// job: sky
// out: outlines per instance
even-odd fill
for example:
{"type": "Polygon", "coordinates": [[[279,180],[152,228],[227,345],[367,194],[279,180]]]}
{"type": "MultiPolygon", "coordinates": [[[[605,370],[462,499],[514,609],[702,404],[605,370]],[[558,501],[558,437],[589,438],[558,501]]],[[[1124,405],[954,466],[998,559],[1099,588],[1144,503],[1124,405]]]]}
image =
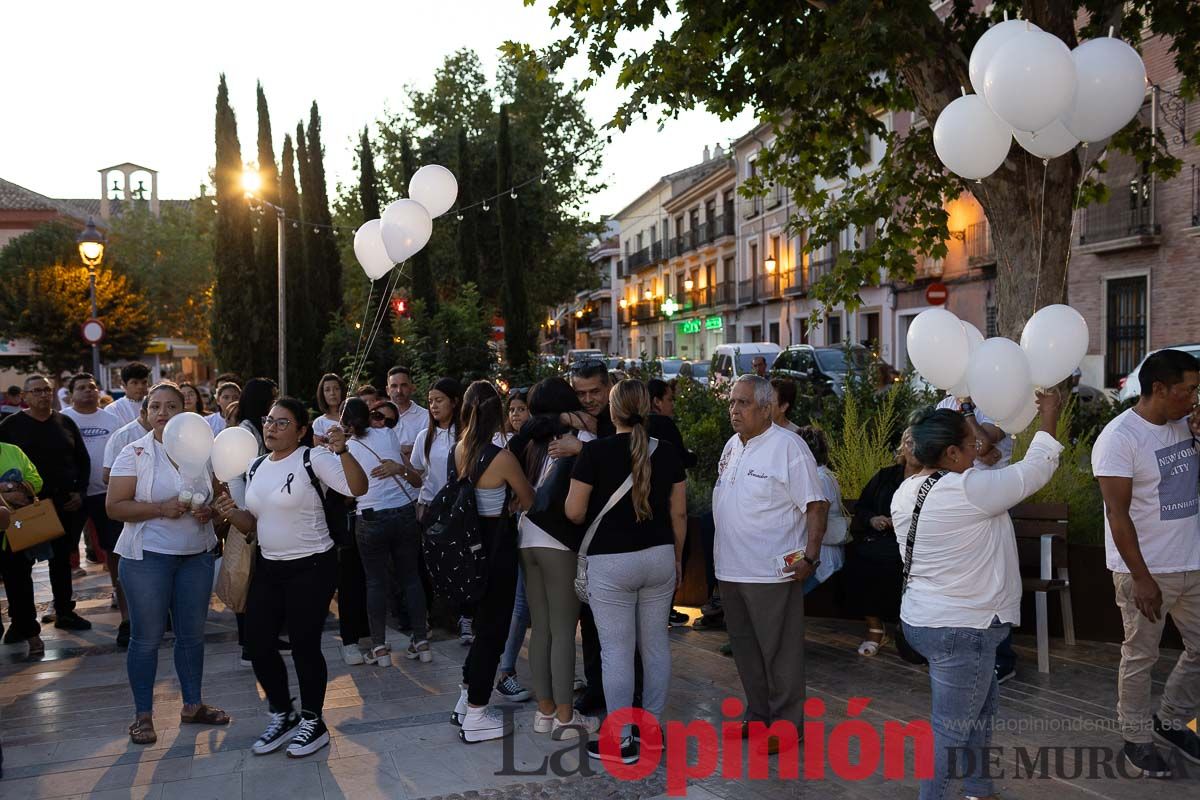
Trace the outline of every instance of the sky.
{"type": "MultiPolygon", "coordinates": [[[[509,38],[540,46],[556,38],[545,0],[530,8],[520,0],[362,1],[216,0],[198,5],[124,0],[103,4],[63,0],[55,3],[9,3],[0,23],[5,42],[0,52],[0,73],[6,76],[0,124],[0,177],[52,197],[99,197],[99,168],[130,161],[159,171],[160,198],[195,197],[212,166],[214,106],[219,73],[226,73],[245,159],[253,158],[256,132],[255,83],[262,81],[269,102],[278,155],[284,133],[306,116],[313,98],[320,106],[331,195],[337,182],[354,183],[353,152],[361,126],[406,105],[406,85],[426,90],[445,55],[464,47],[475,49],[494,76],[498,45],[509,38]]],[[[590,199],[585,210],[593,216],[616,212],[661,176],[700,161],[704,145],[727,144],[752,126],[749,113],[727,123],[703,111],[685,113],[658,132],[655,115],[624,132],[613,131],[613,142],[605,148],[601,178],[609,187],[590,199]]],[[[585,96],[585,108],[598,127],[610,119],[621,98],[610,74],[585,96]]],[[[583,59],[575,59],[565,75],[576,79],[588,75],[583,59]]]]}

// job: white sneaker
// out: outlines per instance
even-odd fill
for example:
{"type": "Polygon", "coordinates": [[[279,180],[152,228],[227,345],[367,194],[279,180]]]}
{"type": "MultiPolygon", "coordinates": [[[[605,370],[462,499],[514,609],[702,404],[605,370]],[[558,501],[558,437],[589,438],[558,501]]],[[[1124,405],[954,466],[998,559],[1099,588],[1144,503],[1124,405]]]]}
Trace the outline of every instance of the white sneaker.
{"type": "Polygon", "coordinates": [[[572,718],[569,722],[561,722],[554,716],[551,738],[557,740],[582,737],[586,738],[589,734],[596,733],[600,727],[599,718],[581,715],[578,711],[574,711],[572,718]]]}
{"type": "Polygon", "coordinates": [[[468,710],[468,686],[460,684],[460,696],[452,713],[450,720],[452,724],[462,726],[462,721],[468,710]]]}
{"type": "Polygon", "coordinates": [[[460,739],[467,743],[474,743],[502,738],[511,734],[512,730],[511,720],[505,718],[499,710],[489,706],[479,708],[469,707],[463,718],[462,727],[459,733],[460,739]]]}
{"type": "Polygon", "coordinates": [[[364,654],[357,644],[351,644],[342,646],[342,655],[344,663],[348,665],[360,665],[364,664],[364,654]]]}
{"type": "Polygon", "coordinates": [[[543,734],[551,732],[556,721],[555,713],[552,713],[544,715],[535,708],[533,727],[533,732],[543,734]]]}

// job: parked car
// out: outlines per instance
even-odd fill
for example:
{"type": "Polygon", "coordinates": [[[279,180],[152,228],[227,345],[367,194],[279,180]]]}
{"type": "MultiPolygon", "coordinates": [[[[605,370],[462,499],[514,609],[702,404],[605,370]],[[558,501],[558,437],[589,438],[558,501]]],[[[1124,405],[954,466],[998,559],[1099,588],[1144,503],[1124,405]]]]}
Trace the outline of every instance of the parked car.
{"type": "MultiPolygon", "coordinates": [[[[1142,393],[1138,374],[1147,357],[1159,351],[1155,350],[1147,354],[1130,373],[1119,381],[1117,398],[1119,403],[1123,403],[1129,400],[1137,398],[1142,393]]],[[[1177,345],[1161,349],[1172,349],[1182,351],[1200,359],[1200,344],[1194,344],[1177,345]]]]}
{"type": "Polygon", "coordinates": [[[605,356],[600,350],[593,348],[569,349],[566,358],[566,364],[569,366],[575,362],[594,359],[597,360],[605,360],[605,356]]]}
{"type": "Polygon", "coordinates": [[[781,349],[779,345],[767,342],[747,343],[723,344],[716,347],[711,360],[710,379],[719,384],[733,381],[741,375],[753,373],[752,360],[758,356],[763,356],[769,366],[781,349]]]}
{"type": "Polygon", "coordinates": [[[663,380],[668,381],[678,376],[682,367],[685,362],[681,358],[669,357],[660,360],[661,376],[663,380]]]}
{"type": "Polygon", "coordinates": [[[865,348],[857,345],[848,349],[837,347],[815,347],[811,345],[793,345],[778,354],[771,368],[772,374],[796,380],[800,394],[814,396],[833,394],[840,397],[844,394],[846,379],[851,370],[867,368],[869,357],[865,348]]]}
{"type": "Polygon", "coordinates": [[[685,376],[690,378],[706,388],[709,384],[709,377],[710,363],[707,361],[698,361],[686,362],[685,366],[681,368],[680,375],[681,377],[685,376]]]}

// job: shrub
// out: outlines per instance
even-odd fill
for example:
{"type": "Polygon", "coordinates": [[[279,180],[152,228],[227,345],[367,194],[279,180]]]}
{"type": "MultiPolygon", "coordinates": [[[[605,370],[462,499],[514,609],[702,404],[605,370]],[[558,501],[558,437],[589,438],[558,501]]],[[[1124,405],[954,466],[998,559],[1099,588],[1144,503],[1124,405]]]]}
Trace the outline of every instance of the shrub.
{"type": "Polygon", "coordinates": [[[840,436],[828,431],[830,468],[836,475],[844,497],[857,498],[870,479],[881,469],[895,463],[895,443],[903,429],[903,418],[900,414],[899,403],[904,397],[905,390],[900,383],[882,393],[880,401],[865,416],[860,413],[860,401],[855,392],[848,391],[841,403],[840,436]]]}
{"type": "Polygon", "coordinates": [[[733,434],[728,412],[728,385],[709,389],[691,380],[680,380],[676,387],[675,420],[687,447],[697,455],[697,466],[689,471],[688,482],[689,512],[701,513],[711,508],[711,494],[716,481],[718,463],[725,445],[733,434]]]}

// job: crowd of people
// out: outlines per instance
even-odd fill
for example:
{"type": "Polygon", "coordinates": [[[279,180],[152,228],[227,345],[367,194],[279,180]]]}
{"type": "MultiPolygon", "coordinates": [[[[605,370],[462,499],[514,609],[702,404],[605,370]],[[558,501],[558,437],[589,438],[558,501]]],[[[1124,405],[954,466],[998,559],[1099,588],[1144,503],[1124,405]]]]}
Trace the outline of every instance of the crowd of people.
{"type": "MultiPolygon", "coordinates": [[[[54,608],[43,621],[73,632],[92,627],[74,608],[71,561],[86,527],[110,574],[136,714],[128,735],[138,745],[155,742],[153,703],[159,647],[171,629],[184,724],[224,725],[230,716],[203,701],[204,632],[218,552],[253,559],[235,603],[242,656],[264,691],[269,717],[252,751],[306,757],[330,741],[322,714],[329,671],[320,644],[335,595],[342,657],[349,666],[431,662],[432,583],[421,543],[447,493],[469,491],[485,580],[479,593],[451,608],[465,652],[459,698],[449,717],[467,743],[510,735],[512,721],[494,703],[534,700],[532,729],[555,738],[584,737],[591,757],[635,763],[643,745],[635,725],[622,729],[616,751],[598,745],[599,713],[638,706],[661,719],[671,690],[669,626],[690,621],[672,607],[689,549],[701,550],[710,594],[695,627],[725,630],[746,700],[743,734],[769,755],[798,746],[805,701],[804,596],[839,572],[846,606],[865,621],[859,655],[874,658],[892,637],[929,668],[937,769],[922,785],[921,798],[944,798],[955,774],[973,798],[993,795],[985,757],[1001,684],[1016,673],[1010,628],[1019,623],[1021,584],[1010,509],[1044,487],[1058,466],[1059,397],[1054,391],[1039,395],[1039,428],[1024,458],[1012,464],[1011,438],[963,397],[915,414],[900,440],[895,464],[878,472],[847,512],[821,430],[792,423],[796,384],[751,373],[735,380],[728,395],[732,435],[719,458],[710,525],[694,543],[687,536],[687,470],[697,463],[673,420],[675,385],[661,380],[614,379],[602,360],[585,360],[526,389],[443,377],[433,382],[421,407],[410,370],[394,366],[383,391],[326,374],[314,390],[315,418],[302,400],[279,396],[273,381],[222,376],[210,394],[188,383],[151,382],[148,368],[134,363],[121,372],[126,396],[101,408],[96,377],[80,372],[68,380],[61,412],[46,377],[30,376],[0,423],[0,521],[39,498],[54,505],[65,535],[26,551],[0,547],[0,565],[11,619],[3,643],[26,642],[31,657],[45,652],[33,598],[32,564],[48,559],[54,608]],[[182,475],[161,440],[170,418],[187,411],[204,415],[215,432],[237,425],[253,434],[259,452],[234,481],[182,475]],[[517,660],[527,636],[531,689],[517,679],[517,660]],[[299,684],[299,704],[288,694],[287,654],[299,684]],[[584,682],[576,678],[576,633],[582,638],[584,682]]],[[[1197,396],[1200,363],[1187,354],[1165,350],[1144,362],[1141,401],[1104,428],[1092,456],[1106,506],[1108,559],[1125,624],[1118,705],[1127,761],[1149,777],[1170,774],[1154,738],[1200,763],[1200,738],[1183,724],[1200,707],[1200,511],[1197,396]],[[1186,649],[1153,712],[1150,674],[1168,613],[1183,635],[1186,649]]]]}

